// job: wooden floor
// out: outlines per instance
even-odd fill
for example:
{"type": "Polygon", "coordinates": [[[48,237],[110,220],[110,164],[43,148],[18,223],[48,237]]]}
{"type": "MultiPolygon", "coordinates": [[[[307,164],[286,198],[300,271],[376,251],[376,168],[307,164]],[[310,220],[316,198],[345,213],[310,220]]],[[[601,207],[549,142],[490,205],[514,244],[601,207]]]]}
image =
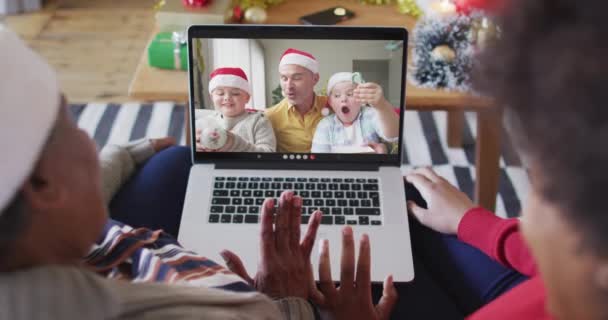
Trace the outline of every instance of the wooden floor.
{"type": "Polygon", "coordinates": [[[127,91],[136,66],[150,36],[150,31],[153,26],[153,0],[53,0],[45,2],[44,9],[36,13],[4,17],[0,16],[0,20],[21,35],[33,49],[41,54],[57,70],[63,90],[70,102],[90,102],[95,101],[124,102],[130,100],[127,91]]]}

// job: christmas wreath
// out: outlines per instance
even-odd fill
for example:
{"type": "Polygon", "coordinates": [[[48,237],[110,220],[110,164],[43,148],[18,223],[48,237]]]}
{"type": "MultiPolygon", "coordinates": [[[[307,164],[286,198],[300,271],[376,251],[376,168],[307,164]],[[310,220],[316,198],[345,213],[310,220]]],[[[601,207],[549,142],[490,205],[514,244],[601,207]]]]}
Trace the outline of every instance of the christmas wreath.
{"type": "Polygon", "coordinates": [[[471,38],[473,16],[456,15],[443,19],[436,19],[425,17],[419,21],[413,33],[413,57],[409,75],[411,81],[419,86],[433,88],[442,88],[451,90],[470,91],[470,75],[474,59],[475,47],[471,38]]]}

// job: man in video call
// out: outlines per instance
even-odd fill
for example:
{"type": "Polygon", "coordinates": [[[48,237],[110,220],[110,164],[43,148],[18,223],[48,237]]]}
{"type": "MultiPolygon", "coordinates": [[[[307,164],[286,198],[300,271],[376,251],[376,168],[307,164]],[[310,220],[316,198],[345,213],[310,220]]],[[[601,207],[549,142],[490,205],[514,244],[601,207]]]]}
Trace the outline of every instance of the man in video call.
{"type": "Polygon", "coordinates": [[[265,111],[272,124],[277,140],[277,152],[304,153],[310,153],[313,136],[318,123],[323,118],[322,111],[327,102],[327,97],[314,94],[314,88],[319,80],[319,64],[315,57],[310,53],[290,48],[284,52],[279,63],[280,85],[284,99],[265,111]]]}

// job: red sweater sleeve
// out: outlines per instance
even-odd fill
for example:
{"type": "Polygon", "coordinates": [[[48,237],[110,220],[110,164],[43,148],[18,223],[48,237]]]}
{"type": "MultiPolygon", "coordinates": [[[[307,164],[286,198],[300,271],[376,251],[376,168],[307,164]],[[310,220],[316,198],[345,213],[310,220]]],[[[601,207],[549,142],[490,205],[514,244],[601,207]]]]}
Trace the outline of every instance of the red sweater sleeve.
{"type": "Polygon", "coordinates": [[[503,219],[482,208],[475,208],[468,211],[462,219],[458,227],[458,238],[462,241],[471,245],[479,249],[502,264],[525,275],[531,276],[536,275],[537,271],[535,262],[528,248],[524,242],[519,227],[519,219],[503,219]]]}

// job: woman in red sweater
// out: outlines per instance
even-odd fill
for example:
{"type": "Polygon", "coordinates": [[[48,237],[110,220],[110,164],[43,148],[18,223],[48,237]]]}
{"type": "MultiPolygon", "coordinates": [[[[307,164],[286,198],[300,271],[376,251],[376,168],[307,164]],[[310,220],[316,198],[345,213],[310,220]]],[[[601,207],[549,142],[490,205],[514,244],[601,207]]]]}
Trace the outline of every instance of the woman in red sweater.
{"type": "MultiPolygon", "coordinates": [[[[513,277],[505,282],[511,290],[501,290],[500,295],[471,314],[467,319],[608,319],[608,198],[604,195],[608,187],[608,108],[604,105],[608,99],[605,79],[608,74],[608,46],[604,43],[608,37],[608,2],[593,0],[516,0],[511,2],[499,17],[502,33],[500,40],[485,52],[479,71],[478,89],[495,98],[504,108],[505,124],[523,155],[529,170],[531,189],[520,219],[501,219],[481,208],[476,208],[468,197],[429,169],[418,169],[406,178],[417,188],[426,202],[426,209],[414,203],[409,203],[410,213],[423,225],[439,233],[456,235],[458,240],[480,250],[512,273],[513,277]]],[[[352,232],[345,229],[343,245],[342,283],[355,283],[337,290],[329,280],[327,244],[322,245],[320,273],[323,277],[318,301],[330,307],[337,319],[387,319],[394,298],[390,285],[377,306],[373,305],[369,293],[369,240],[364,236],[361,240],[359,258],[355,266],[352,232]]],[[[413,243],[420,240],[413,234],[413,243]]],[[[486,271],[477,266],[479,274],[486,271]]]]}

